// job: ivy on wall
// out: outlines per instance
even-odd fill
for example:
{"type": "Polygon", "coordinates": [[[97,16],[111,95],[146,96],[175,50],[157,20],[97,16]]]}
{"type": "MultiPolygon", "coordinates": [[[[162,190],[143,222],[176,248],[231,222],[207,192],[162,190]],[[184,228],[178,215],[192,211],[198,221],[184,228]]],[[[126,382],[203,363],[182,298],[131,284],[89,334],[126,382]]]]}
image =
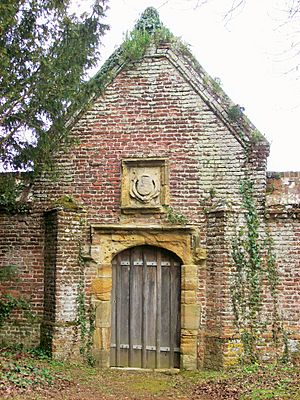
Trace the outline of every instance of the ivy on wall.
{"type": "MultiPolygon", "coordinates": [[[[20,310],[25,311],[24,317],[29,318],[35,319],[33,313],[32,315],[30,304],[25,298],[21,297],[16,297],[8,293],[0,293],[0,329],[5,322],[9,320],[12,314],[16,310],[20,310]]],[[[17,279],[17,266],[13,265],[8,265],[6,266],[2,266],[0,272],[0,283],[3,282],[12,281],[17,279]]]]}
{"type": "Polygon", "coordinates": [[[87,306],[85,293],[84,270],[84,262],[83,258],[81,254],[81,248],[79,248],[79,262],[81,273],[80,277],[80,281],[77,288],[77,325],[79,329],[80,341],[80,353],[85,361],[90,365],[93,366],[95,363],[94,357],[92,352],[93,340],[93,336],[95,328],[95,310],[94,306],[90,302],[87,306]]]}
{"type": "Polygon", "coordinates": [[[242,362],[249,363],[256,363],[260,361],[261,357],[260,351],[262,342],[262,333],[268,323],[272,325],[273,343],[277,351],[277,358],[286,361],[287,357],[287,336],[283,328],[280,316],[278,301],[278,275],[271,237],[269,232],[266,233],[266,239],[262,240],[259,220],[259,216],[253,196],[253,185],[251,181],[247,179],[241,183],[240,190],[242,197],[242,204],[245,211],[245,225],[239,228],[232,243],[232,253],[234,272],[233,281],[231,287],[231,294],[235,323],[238,330],[243,348],[242,362]],[[272,299],[272,320],[264,322],[262,312],[264,289],[264,281],[267,285],[272,299]]]}

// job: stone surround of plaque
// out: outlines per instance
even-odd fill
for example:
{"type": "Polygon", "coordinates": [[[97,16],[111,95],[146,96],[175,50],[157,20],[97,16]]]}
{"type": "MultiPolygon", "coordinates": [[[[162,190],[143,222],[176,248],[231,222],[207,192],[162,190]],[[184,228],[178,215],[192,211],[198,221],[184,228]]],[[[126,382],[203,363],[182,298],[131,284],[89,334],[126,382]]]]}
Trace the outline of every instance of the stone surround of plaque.
{"type": "Polygon", "coordinates": [[[166,159],[156,158],[152,158],[144,159],[137,158],[133,159],[126,159],[122,160],[122,177],[121,200],[121,208],[124,213],[141,212],[151,213],[152,212],[162,212],[164,211],[162,206],[168,204],[168,195],[169,191],[168,184],[168,164],[166,159]]]}

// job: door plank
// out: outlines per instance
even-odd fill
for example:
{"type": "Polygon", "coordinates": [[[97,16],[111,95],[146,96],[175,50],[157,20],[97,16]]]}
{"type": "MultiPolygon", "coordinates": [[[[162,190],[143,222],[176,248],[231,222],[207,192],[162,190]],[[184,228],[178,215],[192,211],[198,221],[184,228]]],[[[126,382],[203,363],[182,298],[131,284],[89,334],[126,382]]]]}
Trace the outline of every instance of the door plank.
{"type": "MultiPolygon", "coordinates": [[[[157,295],[156,266],[156,248],[145,247],[144,251],[145,257],[147,264],[147,278],[146,285],[148,293],[147,294],[147,313],[146,317],[147,323],[147,341],[146,345],[154,347],[156,344],[156,323],[157,301],[157,295]]],[[[147,351],[147,368],[155,368],[156,364],[156,351],[147,351]]]]}
{"type": "Polygon", "coordinates": [[[180,260],[170,252],[166,250],[145,245],[126,250],[117,255],[113,261],[112,317],[111,358],[111,365],[150,368],[171,368],[179,366],[180,327],[180,260]]]}
{"type": "Polygon", "coordinates": [[[141,367],[142,339],[142,325],[143,303],[142,299],[143,289],[143,269],[142,252],[140,247],[131,249],[131,257],[133,261],[132,272],[131,299],[132,308],[131,309],[131,333],[132,353],[131,362],[133,367],[141,367]]]}
{"type": "Polygon", "coordinates": [[[175,305],[173,301],[174,301],[174,294],[173,296],[174,290],[174,264],[172,259],[171,261],[169,270],[170,284],[169,298],[170,303],[170,307],[169,324],[170,328],[169,333],[169,342],[170,346],[169,361],[169,365],[170,369],[174,364],[174,349],[173,334],[174,324],[173,320],[174,316],[174,307],[175,305]]]}
{"type": "MultiPolygon", "coordinates": [[[[130,250],[125,250],[127,251],[121,253],[120,257],[122,258],[121,273],[121,326],[120,343],[129,345],[129,328],[130,314],[129,316],[130,310],[130,294],[129,292],[130,288],[130,284],[129,280],[130,276],[130,250]]],[[[122,366],[129,366],[129,351],[126,349],[122,349],[121,354],[121,360],[122,366]]]]}
{"type": "Polygon", "coordinates": [[[133,366],[133,345],[132,341],[133,335],[134,313],[134,308],[135,308],[133,296],[133,290],[134,268],[134,263],[133,252],[131,248],[129,251],[130,266],[129,269],[129,286],[128,307],[129,311],[128,320],[128,343],[129,347],[128,364],[129,367],[133,366]]]}
{"type": "Polygon", "coordinates": [[[143,259],[143,266],[142,273],[143,277],[142,292],[142,368],[146,368],[147,366],[147,348],[146,350],[147,342],[147,308],[148,292],[147,287],[148,289],[147,280],[147,262],[145,253],[144,251],[142,255],[143,259]]]}
{"type": "Polygon", "coordinates": [[[115,258],[112,264],[112,280],[114,284],[113,283],[112,290],[112,294],[111,321],[111,344],[110,361],[110,365],[117,365],[116,354],[116,314],[117,316],[116,307],[116,271],[117,261],[115,258]]]}
{"type": "Polygon", "coordinates": [[[161,252],[159,248],[157,251],[157,257],[156,278],[156,296],[157,294],[156,303],[156,363],[155,367],[160,369],[160,358],[161,336],[161,252]]]}
{"type": "Polygon", "coordinates": [[[115,335],[116,341],[116,361],[117,365],[120,365],[120,346],[121,324],[121,277],[120,258],[118,254],[117,258],[116,275],[116,322],[115,320],[116,331],[115,335]]]}

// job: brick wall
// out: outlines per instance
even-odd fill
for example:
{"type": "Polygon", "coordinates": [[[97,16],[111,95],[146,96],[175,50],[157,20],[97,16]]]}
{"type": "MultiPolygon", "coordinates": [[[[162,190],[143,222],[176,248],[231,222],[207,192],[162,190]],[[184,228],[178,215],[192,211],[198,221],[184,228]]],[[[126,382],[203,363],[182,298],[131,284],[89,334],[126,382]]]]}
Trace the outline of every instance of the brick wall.
{"type": "Polygon", "coordinates": [[[24,214],[9,215],[3,212],[0,213],[0,267],[11,265],[17,266],[17,278],[11,281],[6,281],[2,283],[1,292],[26,299],[30,303],[32,312],[35,318],[31,320],[26,319],[23,312],[17,309],[13,315],[19,317],[17,322],[12,317],[0,332],[0,340],[7,343],[16,342],[32,345],[37,345],[39,342],[39,327],[43,314],[43,295],[44,283],[43,260],[43,223],[42,214],[36,211],[32,211],[24,214]]]}
{"type": "MultiPolygon", "coordinates": [[[[80,142],[66,153],[57,153],[57,164],[61,175],[56,183],[45,177],[35,184],[32,191],[36,211],[26,215],[9,216],[1,214],[0,251],[2,264],[13,261],[19,266],[21,281],[4,287],[16,290],[30,298],[37,313],[44,318],[43,331],[44,339],[62,357],[78,350],[78,332],[76,328],[76,298],[82,271],[79,261],[79,242],[88,250],[91,243],[89,225],[94,224],[168,224],[166,213],[148,213],[122,214],[120,207],[121,187],[121,161],[125,158],[142,158],[153,157],[166,158],[169,162],[170,177],[169,181],[170,203],[175,212],[185,215],[197,232],[199,245],[207,251],[207,263],[199,269],[198,301],[201,305],[201,324],[199,334],[199,366],[220,367],[223,363],[223,353],[232,335],[232,318],[228,285],[231,243],[235,228],[235,220],[228,210],[240,211],[240,181],[248,176],[255,182],[255,194],[260,210],[264,211],[266,181],[266,158],[269,147],[264,143],[254,143],[247,150],[227,122],[218,116],[208,100],[208,93],[202,93],[194,71],[186,59],[180,60],[167,46],[162,49],[151,48],[144,58],[127,69],[123,69],[105,91],[78,119],[72,129],[72,135],[80,142]],[[48,207],[52,207],[66,195],[70,195],[88,211],[84,216],[80,210],[54,210],[44,213],[48,207]],[[87,225],[80,225],[81,218],[87,219],[87,225]]],[[[272,201],[268,198],[269,224],[274,239],[282,278],[281,300],[284,316],[289,328],[299,332],[299,315],[295,305],[298,300],[299,284],[299,238],[298,217],[292,217],[297,201],[286,209],[286,218],[275,216],[272,201]]],[[[89,291],[96,267],[92,264],[84,270],[85,290],[89,291]]],[[[278,188],[279,193],[287,177],[284,175],[278,188]]],[[[269,181],[268,188],[278,185],[269,181]]],[[[238,346],[233,340],[231,348],[238,346]]]]}
{"type": "Polygon", "coordinates": [[[266,201],[267,207],[267,225],[274,243],[274,248],[276,255],[276,264],[279,275],[279,285],[278,289],[279,309],[281,313],[284,328],[288,335],[288,342],[291,355],[295,362],[300,362],[300,311],[299,307],[300,301],[300,197],[300,172],[292,172],[274,173],[268,173],[268,178],[267,197],[266,201]]]}
{"type": "Polygon", "coordinates": [[[300,172],[268,172],[267,177],[267,195],[266,202],[268,207],[284,205],[286,206],[290,205],[294,205],[299,206],[300,202],[300,172]]]}
{"type": "MultiPolygon", "coordinates": [[[[60,167],[63,171],[61,180],[55,185],[48,185],[44,181],[42,187],[36,187],[35,196],[42,201],[49,201],[67,193],[72,194],[88,211],[89,222],[107,222],[114,223],[120,220],[126,222],[126,218],[120,211],[121,159],[133,157],[166,157],[170,163],[170,202],[175,210],[187,216],[191,224],[205,224],[203,209],[212,202],[224,201],[239,202],[239,183],[250,167],[245,150],[228,129],[195,91],[193,87],[171,63],[166,57],[150,53],[147,57],[130,69],[122,71],[107,89],[104,96],[97,99],[88,111],[84,113],[74,127],[72,133],[81,142],[70,153],[59,158],[60,167]]],[[[163,215],[144,216],[136,215],[136,222],[142,222],[150,220],[164,219],[163,215]]],[[[264,188],[265,176],[260,175],[255,181],[264,188]]],[[[205,229],[201,240],[205,242],[205,229]]]]}
{"type": "MultiPolygon", "coordinates": [[[[190,224],[199,228],[200,243],[204,247],[211,247],[208,280],[203,285],[208,291],[210,307],[206,308],[206,299],[203,295],[203,289],[199,287],[198,298],[202,305],[203,334],[216,337],[217,333],[208,333],[211,327],[206,328],[205,324],[215,324],[223,318],[220,314],[225,300],[223,286],[224,272],[217,274],[218,283],[214,281],[215,269],[222,270],[228,248],[222,252],[213,237],[214,243],[206,243],[206,208],[221,204],[235,204],[240,202],[240,180],[249,174],[257,175],[256,183],[260,193],[265,188],[265,157],[260,156],[262,161],[258,162],[255,156],[250,157],[228,128],[217,116],[186,79],[165,56],[150,53],[147,57],[130,69],[122,71],[107,89],[104,96],[99,98],[74,126],[72,133],[81,143],[68,154],[60,158],[60,167],[64,171],[62,181],[52,186],[43,182],[41,189],[36,187],[35,195],[42,201],[49,202],[67,193],[73,195],[88,211],[87,218],[89,223],[134,223],[143,224],[167,222],[164,214],[149,214],[123,215],[120,210],[121,162],[123,158],[154,157],[164,157],[169,160],[170,178],[170,204],[175,211],[186,216],[190,224]],[[216,266],[216,254],[219,254],[219,266],[216,266]],[[212,298],[217,289],[218,299],[212,298]],[[218,304],[213,306],[212,301],[218,304]]],[[[208,356],[203,349],[201,357],[205,357],[209,366],[208,356]]],[[[214,233],[220,234],[217,226],[214,233]]],[[[199,276],[203,283],[202,270],[199,276]]],[[[211,350],[215,342],[212,338],[211,350]]]]}

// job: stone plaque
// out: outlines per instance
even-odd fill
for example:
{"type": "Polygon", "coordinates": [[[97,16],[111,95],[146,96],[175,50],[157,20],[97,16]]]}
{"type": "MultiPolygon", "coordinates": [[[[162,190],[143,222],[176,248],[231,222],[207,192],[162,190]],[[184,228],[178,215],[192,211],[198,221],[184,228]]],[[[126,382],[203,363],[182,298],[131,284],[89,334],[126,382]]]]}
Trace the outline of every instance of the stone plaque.
{"type": "Polygon", "coordinates": [[[167,163],[165,159],[151,158],[147,159],[126,159],[122,161],[122,177],[121,200],[121,207],[124,212],[133,212],[137,211],[148,212],[159,212],[163,211],[162,206],[168,203],[168,176],[167,163]]]}

